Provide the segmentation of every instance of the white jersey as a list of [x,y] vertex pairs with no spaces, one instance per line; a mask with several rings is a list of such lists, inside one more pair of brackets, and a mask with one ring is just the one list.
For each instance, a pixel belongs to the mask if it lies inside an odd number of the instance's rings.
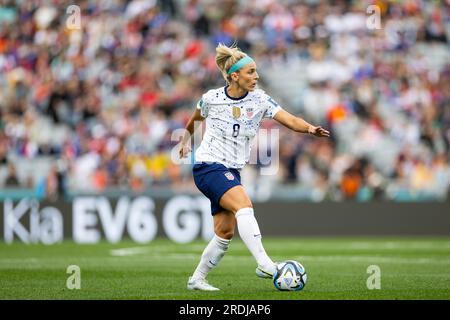
[[263,118],[273,118],[281,108],[276,102],[261,89],[250,91],[244,96],[240,98],[233,98],[229,96],[226,91],[226,86],[221,88],[210,90],[202,96],[202,99],[197,103],[197,108],[201,110],[201,114],[206,120],[206,129],[200,146],[195,153],[195,162],[218,162],[230,168],[235,168],[240,169],[248,162],[250,155],[250,145],[259,128],[261,122]]

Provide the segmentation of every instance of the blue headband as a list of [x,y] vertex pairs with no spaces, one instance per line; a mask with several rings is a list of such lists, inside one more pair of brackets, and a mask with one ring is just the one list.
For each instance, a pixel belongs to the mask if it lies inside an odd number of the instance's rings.
[[231,67],[227,73],[227,75],[229,75],[233,72],[237,71],[246,65],[255,61],[251,58],[252,57],[246,56],[245,57],[239,60],[234,64]]

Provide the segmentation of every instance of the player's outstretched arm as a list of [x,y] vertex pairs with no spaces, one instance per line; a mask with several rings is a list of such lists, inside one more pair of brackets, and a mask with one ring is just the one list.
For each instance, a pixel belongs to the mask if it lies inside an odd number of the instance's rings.
[[329,131],[328,131],[323,128],[319,126],[314,126],[310,124],[301,118],[295,116],[283,109],[282,109],[275,114],[274,119],[286,127],[297,132],[306,133],[312,134],[319,137],[329,137],[330,135]]
[[191,138],[196,128],[195,127],[195,122],[202,121],[205,119],[201,114],[201,110],[197,108],[189,120],[186,126],[185,130],[186,130],[182,140],[179,152],[180,158],[182,158],[186,157],[189,152],[191,151],[190,144]]

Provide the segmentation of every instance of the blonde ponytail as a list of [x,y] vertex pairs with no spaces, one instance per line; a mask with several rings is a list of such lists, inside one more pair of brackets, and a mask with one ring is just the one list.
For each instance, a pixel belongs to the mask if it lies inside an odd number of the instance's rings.
[[247,55],[238,48],[234,44],[230,47],[229,47],[221,43],[220,42],[216,49],[216,63],[224,78],[229,85],[231,81],[231,76],[227,75],[227,71],[231,68],[231,66],[241,59]]

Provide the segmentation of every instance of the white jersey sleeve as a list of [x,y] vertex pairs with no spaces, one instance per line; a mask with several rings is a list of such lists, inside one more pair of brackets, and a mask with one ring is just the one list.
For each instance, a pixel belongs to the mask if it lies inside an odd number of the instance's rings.
[[259,99],[260,106],[262,106],[265,110],[263,117],[266,118],[270,118],[270,119],[274,117],[276,113],[282,109],[276,101],[274,100],[262,90],[259,90]]
[[209,105],[208,100],[206,96],[207,95],[203,95],[201,99],[198,101],[197,106],[197,110],[198,108],[201,112],[202,117],[207,118],[209,113],[210,103]]

